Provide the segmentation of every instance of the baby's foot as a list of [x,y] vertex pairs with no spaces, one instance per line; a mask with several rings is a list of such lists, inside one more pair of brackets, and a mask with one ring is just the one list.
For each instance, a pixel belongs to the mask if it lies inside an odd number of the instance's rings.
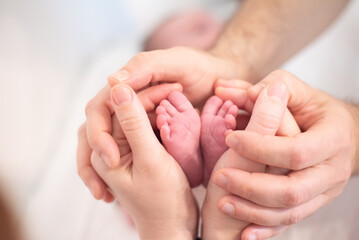
[[168,100],[163,100],[157,108],[156,110],[157,116],[157,126],[160,131],[160,135],[163,143],[166,149],[176,160],[179,163],[187,177],[191,187],[201,184],[203,177],[202,157],[199,144],[201,127],[200,126],[200,119],[199,115],[185,96],[179,92],[174,92],[169,95]]
[[204,160],[204,181],[205,185],[206,185],[214,167],[218,160],[221,156],[228,148],[225,142],[225,132],[228,130],[234,130],[236,126],[236,120],[235,118],[238,113],[238,107],[230,101],[223,102],[220,98],[216,96],[212,96],[206,103],[202,112],[201,119],[201,147]]

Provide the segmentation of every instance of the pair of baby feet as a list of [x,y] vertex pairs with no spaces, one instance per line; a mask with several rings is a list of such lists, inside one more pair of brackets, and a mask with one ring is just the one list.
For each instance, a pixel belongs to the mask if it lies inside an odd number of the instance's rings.
[[172,92],[167,99],[162,101],[156,110],[157,118],[157,126],[160,131],[160,135],[163,143],[166,149],[176,160],[182,168],[192,188],[199,185],[203,182],[207,183],[214,167],[220,157],[228,148],[225,143],[225,133],[229,130],[234,130],[236,126],[236,117],[238,113],[238,107],[230,101],[223,102],[223,100],[216,96],[210,97],[204,106],[201,116],[194,108],[187,98],[181,92]]

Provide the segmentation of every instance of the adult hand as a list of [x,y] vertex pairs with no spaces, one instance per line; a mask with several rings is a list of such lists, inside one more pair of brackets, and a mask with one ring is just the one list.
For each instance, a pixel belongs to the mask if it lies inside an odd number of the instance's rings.
[[[226,142],[228,146],[242,156],[256,162],[292,170],[287,176],[281,176],[264,173],[250,173],[236,169],[222,169],[215,173],[213,179],[215,183],[237,196],[226,196],[221,199],[219,206],[230,201],[235,207],[235,213],[232,217],[243,221],[252,222],[242,233],[242,239],[251,239],[250,234],[258,239],[265,239],[279,234],[291,225],[296,223],[309,216],[323,206],[327,204],[340,194],[355,168],[358,157],[359,131],[357,123],[358,115],[358,108],[330,96],[305,84],[288,72],[282,71],[275,71],[258,84],[248,89],[248,96],[254,102],[262,88],[274,80],[281,81],[287,85],[290,95],[288,107],[303,132],[293,137],[265,136],[252,132],[236,131],[227,136]],[[227,184],[219,184],[217,176],[226,176]]]
[[155,135],[141,102],[133,90],[128,85],[120,84],[113,87],[111,91],[112,104],[118,120],[117,137],[121,154],[119,166],[115,168],[110,168],[97,153],[93,152],[92,164],[99,176],[106,182],[122,205],[132,217],[139,232],[141,239],[193,239],[197,233],[198,215],[197,205],[185,175],[176,161],[164,148]]
[[151,83],[176,82],[182,84],[184,93],[194,106],[199,107],[205,102],[207,98],[213,94],[213,85],[216,80],[220,78],[228,79],[237,78],[247,78],[246,64],[235,62],[229,59],[220,57],[214,53],[205,52],[186,47],[175,47],[170,49],[145,52],[140,53],[135,56],[119,71],[109,76],[109,84],[112,86],[119,82],[123,82],[130,85],[135,90],[148,86]]
[[[223,197],[230,193],[220,188],[211,181],[208,184],[206,197],[202,208],[203,224],[203,233],[206,239],[239,239],[244,228],[250,224],[250,222],[240,221],[229,217],[228,213],[234,210],[230,203],[222,204],[219,208],[218,201]],[[245,131],[255,132],[262,135],[275,135],[282,121],[286,108],[289,95],[285,85],[280,82],[275,82],[267,87],[263,90],[255,103],[251,117]],[[266,165],[256,163],[239,155],[232,149],[228,149],[220,158],[216,164],[214,170],[216,173],[219,169],[228,168],[241,169],[245,171],[254,172],[263,172],[267,169]]]
[[[245,76],[245,67],[241,70],[228,60],[217,57],[213,54],[195,50],[190,48],[180,47],[176,47],[171,49],[140,53],[134,57],[119,71],[109,77],[109,84],[113,86],[120,81],[124,81],[135,89],[144,90],[138,94],[147,112],[153,111],[156,105],[163,99],[167,97],[170,92],[182,89],[189,99],[194,102],[199,106],[212,92],[213,83],[220,77],[229,78],[237,76]],[[77,157],[78,172],[83,181],[90,189],[93,195],[97,199],[101,199],[112,202],[113,198],[110,192],[106,190],[106,185],[97,175],[92,168],[90,160],[92,151],[95,151],[111,167],[116,167],[120,158],[120,154],[115,140],[112,136],[112,126],[116,119],[112,120],[113,109],[110,103],[110,87],[107,86],[98,93],[86,106],[86,114],[87,120],[79,129],[79,134]],[[157,82],[162,84],[154,87],[153,90],[146,89],[149,85]],[[173,84],[163,84],[164,82],[170,82]]]
[[[80,128],[78,132],[78,139],[77,162],[78,173],[86,186],[88,186],[93,196],[97,199],[102,199],[107,202],[113,201],[114,199],[111,193],[107,190],[107,186],[104,182],[96,173],[93,169],[91,162],[91,156],[93,151],[97,153],[109,166],[117,166],[119,163],[121,155],[118,148],[119,140],[115,134],[117,134],[116,125],[118,122],[115,116],[113,116],[114,110],[110,98],[110,87],[106,86],[87,104],[86,111],[87,120]],[[167,98],[168,94],[174,91],[182,91],[182,87],[178,84],[161,84],[163,85],[154,86],[138,93],[138,97],[149,115],[154,114],[155,107],[162,99]]]

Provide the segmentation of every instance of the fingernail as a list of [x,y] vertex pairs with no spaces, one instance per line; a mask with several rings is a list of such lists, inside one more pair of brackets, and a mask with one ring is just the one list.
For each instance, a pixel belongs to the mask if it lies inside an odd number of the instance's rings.
[[233,205],[227,202],[228,203],[223,204],[225,205],[223,206],[221,211],[226,214],[231,215],[233,215],[235,211],[235,209]]
[[273,82],[275,83],[270,83],[267,90],[267,95],[272,98],[275,99],[279,99],[277,100],[283,101],[286,99],[287,95],[287,88],[285,84],[281,82]]
[[250,235],[249,236],[249,240],[257,240],[257,236],[252,234]]
[[249,91],[253,91],[257,93],[259,93],[264,89],[266,85],[262,83],[258,83],[258,84],[252,86],[248,88]]
[[226,145],[231,148],[232,147],[236,146],[237,148],[239,144],[237,137],[233,134],[229,134],[228,136],[227,134],[226,141]]
[[128,71],[124,70],[120,70],[110,75],[112,76],[112,77],[116,79],[120,82],[127,80],[130,76],[130,73]]
[[102,153],[101,156],[101,157],[110,168],[111,166],[111,160],[106,154]]
[[215,176],[214,181],[215,184],[222,188],[226,189],[228,184],[228,178],[224,175],[221,173],[219,173],[219,174]]
[[112,97],[113,95],[113,100],[115,103],[115,104],[119,106],[128,104],[129,103],[132,101],[132,96],[128,88],[124,87],[115,87],[114,89],[113,87]]

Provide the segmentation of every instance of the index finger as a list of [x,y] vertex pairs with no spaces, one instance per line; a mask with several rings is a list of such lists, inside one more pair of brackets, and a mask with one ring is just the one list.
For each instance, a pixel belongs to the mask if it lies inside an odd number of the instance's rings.
[[109,167],[114,167],[118,165],[120,154],[116,143],[112,136],[112,117],[113,109],[110,103],[110,86],[106,86],[86,105],[86,112],[87,124],[86,128],[88,140],[88,143],[93,150],[104,160]]
[[[245,158],[261,163],[272,166],[290,169],[293,170],[298,170],[313,166],[335,155],[339,150],[339,146],[341,145],[337,130],[328,124],[323,124],[293,137],[271,136],[263,136],[257,133],[241,131],[235,131],[228,135],[226,141],[227,145]],[[325,151],[318,150],[318,146],[326,146]]]

